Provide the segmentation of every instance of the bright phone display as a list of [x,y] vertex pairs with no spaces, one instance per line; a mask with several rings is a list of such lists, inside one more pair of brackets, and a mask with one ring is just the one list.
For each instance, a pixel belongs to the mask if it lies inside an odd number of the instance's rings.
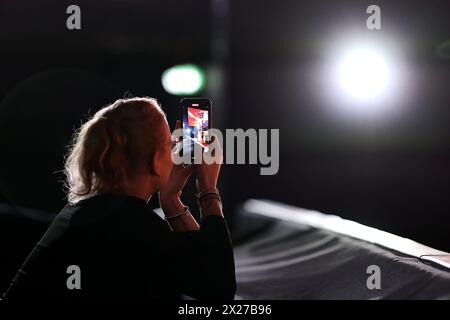
[[201,98],[185,98],[180,103],[182,112],[183,134],[183,154],[187,153],[191,155],[191,158],[195,158],[194,152],[195,148],[201,148],[201,150],[206,151],[210,140],[209,134],[209,130],[211,127],[211,102],[209,99]]

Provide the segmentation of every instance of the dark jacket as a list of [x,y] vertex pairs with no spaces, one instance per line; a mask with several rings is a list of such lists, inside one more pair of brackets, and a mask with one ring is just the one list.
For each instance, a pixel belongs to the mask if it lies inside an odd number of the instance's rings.
[[[183,295],[199,299],[233,299],[236,288],[233,253],[228,229],[225,220],[219,216],[210,216],[202,220],[200,231],[184,232],[173,232],[167,223],[148,207],[147,202],[133,196],[98,195],[73,205],[67,205],[57,216],[45,234],[32,251],[3,296],[4,300],[31,299],[176,299]],[[81,284],[81,288],[73,288],[75,283]]]

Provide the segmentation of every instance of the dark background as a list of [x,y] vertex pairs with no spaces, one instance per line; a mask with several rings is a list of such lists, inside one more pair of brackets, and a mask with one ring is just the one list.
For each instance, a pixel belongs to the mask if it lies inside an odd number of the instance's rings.
[[[64,153],[73,131],[88,114],[126,94],[152,96],[159,100],[173,124],[177,114],[178,97],[167,94],[161,86],[161,72],[177,63],[194,62],[205,68],[207,85],[202,95],[210,96],[214,104],[214,120],[219,128],[280,128],[280,172],[274,176],[260,176],[258,165],[226,165],[222,173],[221,188],[228,213],[233,212],[237,205],[248,198],[265,198],[331,213],[410,238],[442,250],[450,251],[449,215],[450,209],[450,60],[441,58],[436,53],[436,48],[450,37],[450,1],[376,1],[382,11],[382,31],[366,30],[366,8],[372,1],[228,1],[210,0],[188,1],[160,0],[42,1],[3,0],[0,4],[0,192],[3,202],[31,208],[58,211],[65,203],[61,184]],[[397,92],[399,99],[388,103],[394,111],[382,118],[341,119],[329,111],[340,104],[332,99],[323,99],[330,94],[319,76],[328,56],[333,56],[333,45],[356,35],[367,40],[389,38],[395,42],[404,76]],[[66,30],[66,7],[75,3],[81,7],[82,29],[77,31]]]

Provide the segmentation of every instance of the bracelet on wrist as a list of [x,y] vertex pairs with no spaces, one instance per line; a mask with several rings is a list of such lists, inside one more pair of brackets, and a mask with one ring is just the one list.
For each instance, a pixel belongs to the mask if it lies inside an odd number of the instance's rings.
[[205,195],[197,200],[197,201],[199,205],[212,198],[215,199],[216,199],[221,203],[222,201],[221,196],[217,194],[211,193],[206,195]]
[[207,205],[209,204],[204,201],[212,198],[214,198],[218,200],[218,204],[221,210],[222,210],[222,200],[220,195],[218,189],[209,189],[205,190],[196,195],[197,197],[197,203],[201,211],[205,205]]
[[212,188],[214,189],[208,189],[204,190],[196,195],[197,199],[200,200],[201,200],[206,197],[212,195],[216,196],[220,201],[220,197],[219,190],[216,188]]
[[184,215],[189,213],[189,208],[188,206],[184,206],[184,210],[181,212],[171,216],[167,216],[165,217],[166,221],[168,221],[173,219]]

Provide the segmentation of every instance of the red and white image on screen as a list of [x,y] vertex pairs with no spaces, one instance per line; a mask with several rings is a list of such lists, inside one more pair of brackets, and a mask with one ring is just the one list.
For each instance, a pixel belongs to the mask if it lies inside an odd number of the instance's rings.
[[207,146],[208,126],[208,110],[198,109],[199,108],[188,107],[188,125],[191,130],[191,138],[196,142],[206,147]]

